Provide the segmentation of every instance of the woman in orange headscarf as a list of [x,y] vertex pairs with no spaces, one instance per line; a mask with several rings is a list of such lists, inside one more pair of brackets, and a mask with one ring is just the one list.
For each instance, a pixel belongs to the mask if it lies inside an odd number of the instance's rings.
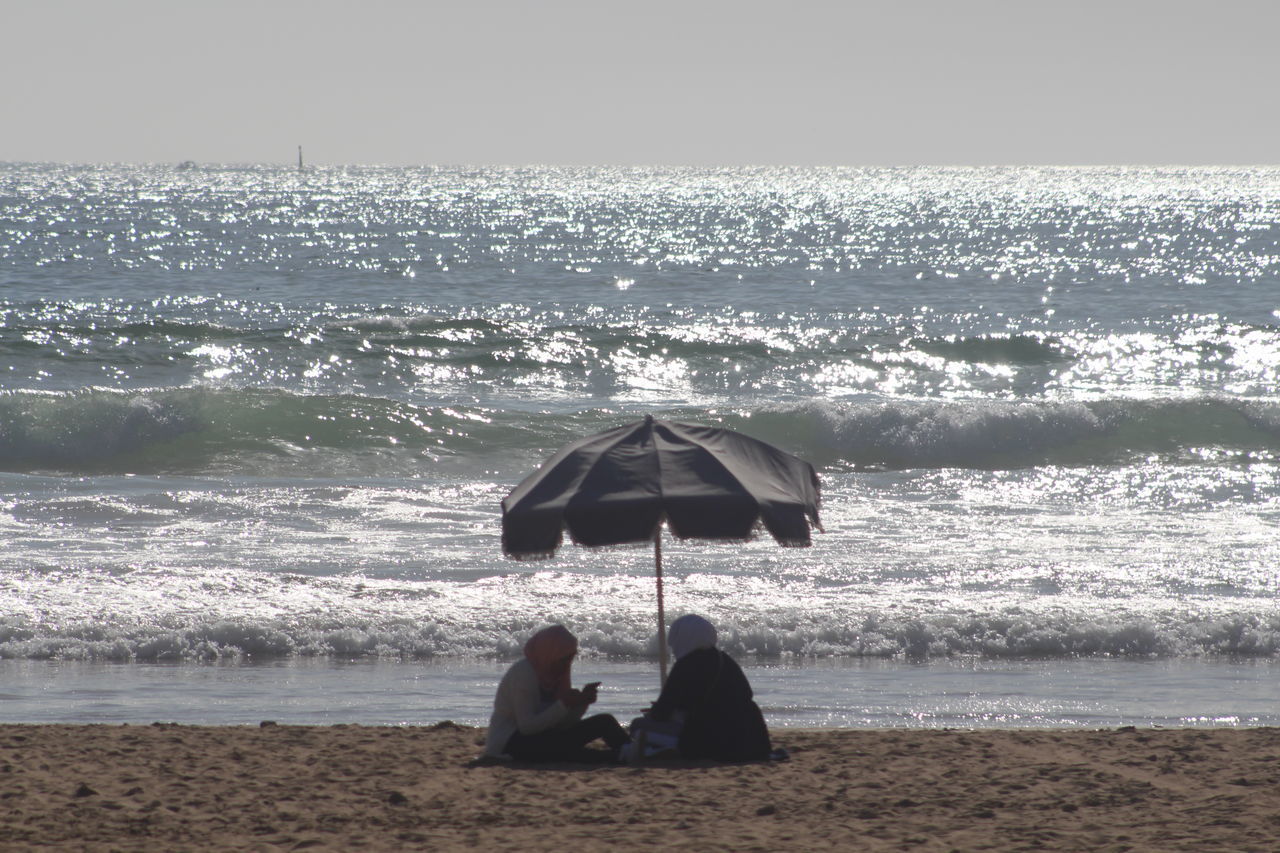
[[[509,756],[523,761],[616,761],[619,749],[629,741],[629,736],[613,716],[603,713],[583,719],[584,710],[596,701],[598,683],[589,684],[579,691],[571,686],[570,669],[577,650],[577,639],[563,626],[553,625],[534,634],[525,645],[523,658],[512,665],[501,680],[495,698],[484,755],[495,757]],[[602,738],[609,750],[590,749],[586,744]]]

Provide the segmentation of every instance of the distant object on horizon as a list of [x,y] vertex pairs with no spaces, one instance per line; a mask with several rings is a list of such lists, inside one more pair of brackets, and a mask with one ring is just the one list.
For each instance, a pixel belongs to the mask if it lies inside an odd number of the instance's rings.
[[298,170],[300,171],[304,170],[304,166],[302,148],[301,144],[298,147]]

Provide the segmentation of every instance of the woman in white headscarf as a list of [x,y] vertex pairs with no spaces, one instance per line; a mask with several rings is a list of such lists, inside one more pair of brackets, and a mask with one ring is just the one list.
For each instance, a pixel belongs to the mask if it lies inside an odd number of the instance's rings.
[[667,643],[677,658],[658,699],[647,713],[649,719],[658,723],[683,718],[677,745],[682,757],[692,759],[708,758],[723,761],[748,761],[769,758],[771,747],[767,727],[747,679],[738,664],[726,653],[716,648],[717,632],[713,625],[702,617],[690,614],[680,617],[671,625]]

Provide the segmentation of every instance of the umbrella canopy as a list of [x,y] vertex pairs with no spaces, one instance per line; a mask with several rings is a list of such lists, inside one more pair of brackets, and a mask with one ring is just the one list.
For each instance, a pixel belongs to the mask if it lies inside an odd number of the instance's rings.
[[811,525],[820,530],[818,478],[812,465],[769,444],[734,431],[688,423],[658,420],[648,415],[642,420],[579,440],[564,447],[503,499],[502,540],[504,552],[515,559],[550,558],[567,530],[573,542],[589,547],[654,541],[658,575],[660,645],[665,676],[665,630],[662,623],[660,526],[664,520],[677,538],[747,541],[761,525],[783,546],[809,546]]
[[578,545],[597,546],[651,541],[664,518],[677,538],[747,540],[760,523],[781,545],[809,546],[811,524],[818,529],[819,482],[812,465],[767,443],[730,430],[680,422],[655,420],[649,415],[643,420],[579,440],[564,447],[502,500],[504,553],[517,559],[549,558],[560,544],[564,529]]

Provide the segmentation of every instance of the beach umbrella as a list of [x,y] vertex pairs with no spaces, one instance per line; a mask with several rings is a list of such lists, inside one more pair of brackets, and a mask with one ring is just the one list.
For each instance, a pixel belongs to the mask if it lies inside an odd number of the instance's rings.
[[564,447],[518,485],[502,502],[502,543],[505,554],[520,560],[552,557],[566,530],[577,545],[598,546],[652,542],[655,554],[661,675],[665,683],[667,662],[662,576],[661,528],[664,522],[676,538],[747,541],[761,526],[784,546],[809,546],[811,525],[820,530],[818,478],[811,464],[762,441],[731,430],[650,417],[578,440]]

